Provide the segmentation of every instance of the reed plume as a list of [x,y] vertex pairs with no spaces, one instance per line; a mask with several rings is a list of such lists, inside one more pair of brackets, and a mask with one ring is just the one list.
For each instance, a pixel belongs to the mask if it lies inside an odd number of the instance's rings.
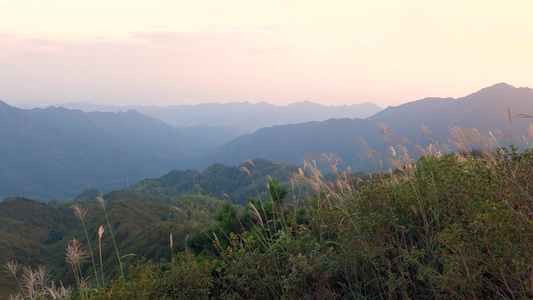
[[100,286],[99,279],[98,280],[97,270],[95,262],[94,256],[87,229],[84,222],[84,219],[87,213],[87,209],[83,208],[80,204],[76,203],[72,207],[74,210],[75,214],[80,220],[84,229],[84,230],[86,237],[90,255],[93,266],[94,273],[97,286]]
[[96,198],[100,204],[104,211],[107,223],[110,233],[114,246],[117,257],[119,264],[122,277],[124,277],[123,267],[122,264],[121,259],[116,242],[114,236],[113,231],[110,224],[106,209],[106,201],[101,197],[96,197]]
[[102,244],[101,242],[104,231],[103,225],[99,227],[98,236],[99,246],[100,262],[101,274],[102,278],[102,282],[104,285],[104,280],[103,263],[102,248]]

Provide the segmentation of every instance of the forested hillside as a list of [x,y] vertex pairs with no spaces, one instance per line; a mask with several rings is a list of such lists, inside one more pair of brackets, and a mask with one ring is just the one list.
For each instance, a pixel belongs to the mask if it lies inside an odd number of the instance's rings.
[[264,189],[268,181],[267,177],[275,178],[287,184],[288,184],[292,174],[297,173],[298,167],[294,165],[273,162],[262,159],[257,159],[253,161],[248,161],[240,166],[229,166],[218,163],[213,164],[204,171],[192,170],[183,171],[179,170],[174,170],[167,174],[157,179],[147,179],[140,182],[133,190],[145,194],[152,194],[164,196],[195,194],[209,195],[221,199],[229,200],[234,203],[241,204],[245,204],[248,198],[265,192]]
[[[205,228],[213,222],[216,213],[222,208],[222,204],[230,200],[236,203],[246,204],[248,197],[265,197],[267,178],[271,174],[288,186],[290,177],[298,170],[296,166],[256,159],[236,168],[216,163],[203,172],[192,170],[184,172],[175,170],[159,178],[147,179],[129,189],[122,189],[103,195],[107,204],[106,208],[122,255],[128,255],[124,262],[125,268],[132,262],[144,257],[157,261],[162,258],[170,259],[169,234],[173,233],[174,251],[184,251],[187,236],[197,230]],[[60,278],[66,283],[75,281],[64,262],[64,252],[69,240],[75,237],[87,245],[83,225],[72,208],[72,204],[78,204],[87,211],[84,221],[93,247],[98,244],[97,238],[98,227],[107,223],[103,209],[96,199],[102,194],[96,189],[89,189],[73,200],[56,201],[46,204],[24,198],[10,198],[0,204],[0,256],[4,261],[15,260],[23,264],[35,266],[42,264],[51,267],[55,278]],[[105,277],[114,278],[120,273],[113,255],[113,243],[110,236],[106,234],[103,239],[103,252],[106,258]],[[4,299],[1,292],[16,289],[16,281],[3,271],[0,275],[0,298]],[[89,271],[90,266],[84,266],[84,272]]]

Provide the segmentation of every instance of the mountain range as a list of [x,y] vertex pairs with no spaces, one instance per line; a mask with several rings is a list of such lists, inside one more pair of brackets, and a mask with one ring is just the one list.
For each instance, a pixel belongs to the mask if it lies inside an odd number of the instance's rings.
[[[511,128],[509,114],[531,114],[533,110],[533,90],[529,88],[517,88],[500,82],[463,98],[428,98],[385,109],[363,119],[357,118],[352,106],[332,108],[305,102],[287,106],[288,113],[275,112],[267,114],[271,106],[267,104],[207,104],[194,107],[181,106],[181,115],[176,113],[180,107],[167,108],[170,118],[166,122],[132,110],[113,112],[89,112],[61,107],[50,107],[43,109],[18,109],[0,101],[0,176],[0,199],[10,196],[24,196],[36,199],[71,198],[92,187],[108,191],[135,183],[145,178],[159,177],[173,170],[204,169],[216,162],[239,166],[244,160],[258,158],[301,165],[305,156],[333,158],[332,153],[343,159],[340,167],[350,167],[354,171],[376,171],[376,164],[364,154],[371,148],[379,156],[400,142],[417,156],[414,145],[426,146],[432,141],[438,141],[443,151],[454,149],[454,143],[445,143],[452,135],[451,127],[475,128],[486,136],[490,131],[505,144],[516,142],[519,137],[527,135],[531,121],[526,119],[513,119]],[[297,122],[318,114],[314,109],[345,111],[328,120]],[[169,124],[171,118],[176,126],[195,123],[190,119],[200,120],[196,126],[178,128]],[[249,132],[267,122],[269,126],[237,137],[238,132]],[[514,141],[508,139],[508,133],[514,133]],[[205,112],[205,120],[196,113]],[[248,126],[234,131],[235,126]],[[331,116],[326,111],[322,117]],[[284,120],[276,118],[288,115]],[[254,107],[250,112],[245,107]],[[363,145],[362,138],[368,148]]]
[[177,129],[157,119],[143,115],[135,111],[113,113],[101,112],[85,113],[81,111],[52,107],[42,109],[22,110],[0,102],[0,175],[0,198],[16,195],[22,195],[38,199],[47,199],[67,197],[74,197],[90,187],[97,187],[104,190],[110,190],[126,186],[148,177],[158,177],[173,169],[194,167],[191,163],[227,139],[226,133],[202,127]]
[[[236,164],[244,159],[265,158],[270,160],[301,164],[303,156],[320,157],[334,153],[342,159],[344,167],[348,166],[355,171],[379,171],[371,160],[365,157],[366,150],[361,139],[373,150],[379,153],[386,153],[390,146],[401,142],[412,151],[415,145],[426,147],[432,141],[439,141],[444,150],[453,148],[453,144],[445,145],[446,138],[453,138],[451,128],[456,127],[477,129],[479,133],[487,136],[490,132],[504,144],[509,140],[505,133],[509,134],[514,130],[517,137],[529,134],[531,120],[521,119],[513,119],[511,130],[509,114],[531,114],[533,110],[533,90],[529,88],[516,88],[504,83],[499,83],[462,98],[428,98],[385,109],[365,119],[332,119],[321,122],[312,122],[263,128],[251,134],[241,136],[213,152],[204,160],[205,164],[214,161],[230,164]],[[480,147],[473,143],[471,147]]]
[[382,108],[372,103],[366,103],[337,106],[327,106],[307,101],[294,103],[286,106],[279,106],[262,102],[254,104],[248,102],[219,104],[220,103],[207,103],[195,105],[185,105],[158,107],[154,106],[126,106],[122,107],[116,106],[95,105],[90,103],[66,103],[58,105],[70,109],[77,109],[87,112],[99,111],[112,112],[135,110],[145,115],[157,118],[175,127],[182,127],[205,126],[224,129],[237,135],[253,132],[261,128],[277,125],[295,124],[310,121],[322,121],[332,118],[366,118],[382,110]]

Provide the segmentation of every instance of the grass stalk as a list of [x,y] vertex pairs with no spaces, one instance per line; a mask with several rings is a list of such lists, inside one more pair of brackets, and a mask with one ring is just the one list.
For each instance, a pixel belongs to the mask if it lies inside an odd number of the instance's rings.
[[74,210],[76,215],[80,220],[82,224],[87,241],[87,245],[88,245],[92,263],[96,282],[98,287],[100,286],[99,277],[98,279],[97,269],[94,257],[94,255],[90,241],[87,229],[85,224],[84,219],[87,213],[87,209],[83,208],[80,204],[76,203],[72,207]]
[[113,231],[111,227],[106,208],[106,201],[101,197],[96,197],[102,207],[103,208],[107,223],[116,253],[122,277],[124,277],[123,267],[117,245],[114,236]]
[[100,261],[100,265],[102,280],[102,284],[105,284],[104,278],[103,263],[102,246],[102,242],[101,242],[104,231],[104,230],[103,226],[100,226],[99,229],[98,233],[99,249]]

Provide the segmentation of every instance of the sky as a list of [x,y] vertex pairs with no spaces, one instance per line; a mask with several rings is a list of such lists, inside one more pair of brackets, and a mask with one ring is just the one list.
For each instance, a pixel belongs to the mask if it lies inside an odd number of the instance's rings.
[[80,1],[76,0],[0,0],[0,100],[15,106],[22,103],[40,105],[85,101],[100,104],[123,105],[173,105],[215,102],[267,102],[281,106],[300,101],[310,101],[327,105],[338,105],[371,102],[383,107],[430,97],[462,97],[499,82],[504,82],[517,87],[533,87],[533,1],[457,0],[436,1],[418,0],[327,0],[267,0],[175,0],[171,1],[105,0]]

